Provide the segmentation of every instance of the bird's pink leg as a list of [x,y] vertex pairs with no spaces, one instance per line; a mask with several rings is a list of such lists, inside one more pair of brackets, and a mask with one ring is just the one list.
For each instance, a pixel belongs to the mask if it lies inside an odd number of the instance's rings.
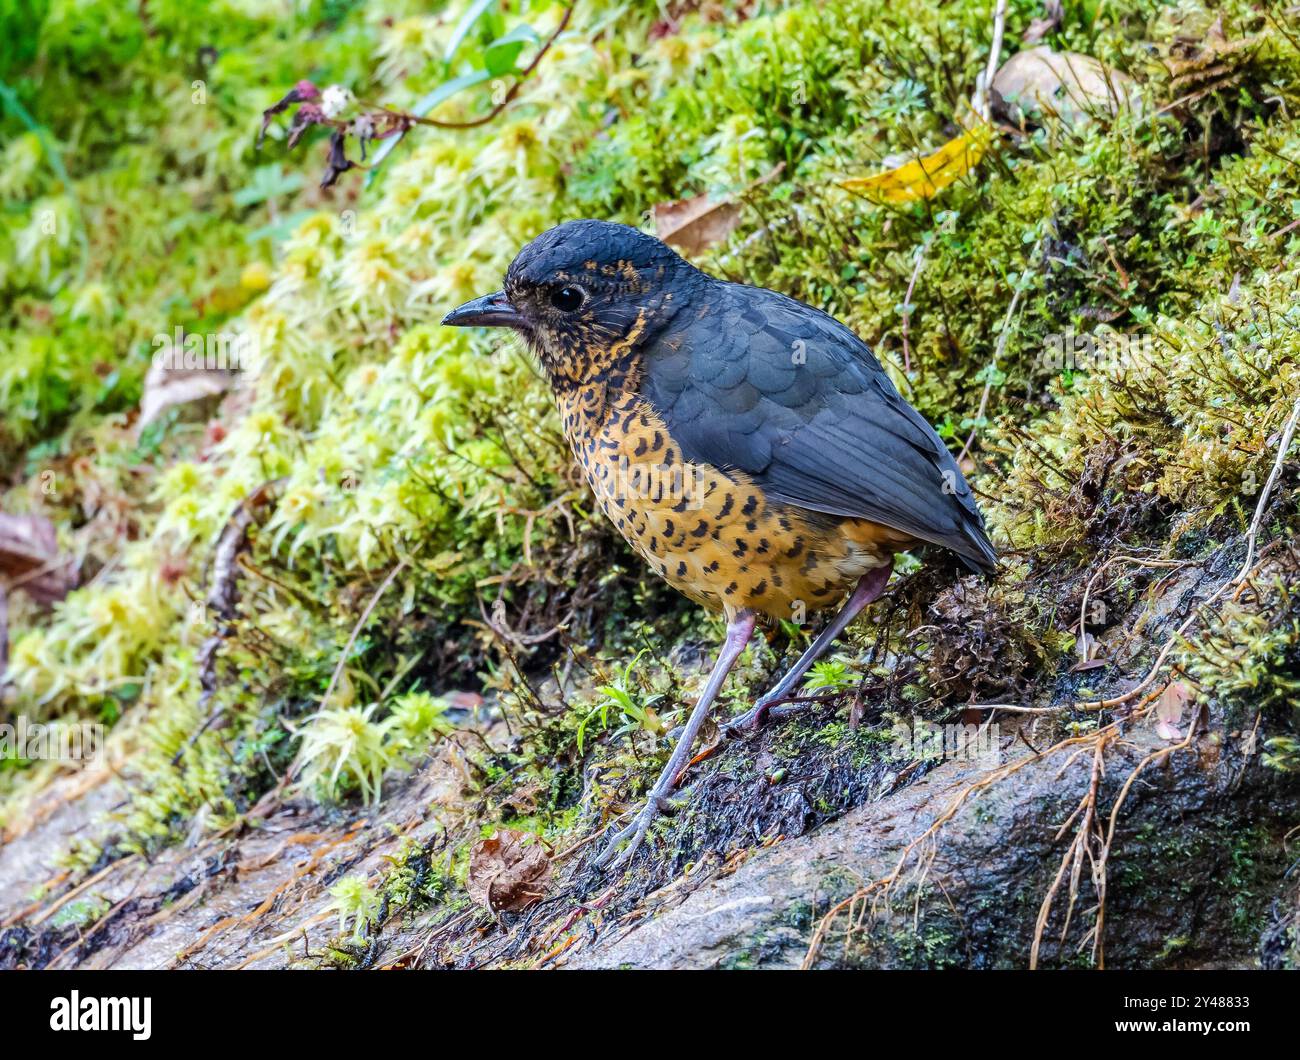
[[598,868],[604,868],[611,863],[618,845],[626,839],[631,841],[610,867],[618,868],[626,864],[642,843],[654,818],[668,806],[667,797],[687,760],[692,746],[713,702],[720,691],[730,671],[748,643],[755,627],[756,615],[751,611],[745,610],[736,613],[729,621],[725,641],[703,691],[696,703],[668,763],[650,792],[646,805],[629,825],[613,837],[594,863]]
[[[773,704],[792,694],[807,671],[866,606],[878,598],[888,583],[892,570],[892,558],[885,566],[871,570],[864,575],[843,607],[832,619],[777,685],[757,701],[751,710],[723,725],[723,731],[725,736],[735,736],[760,728]],[[790,704],[790,714],[806,704]]]

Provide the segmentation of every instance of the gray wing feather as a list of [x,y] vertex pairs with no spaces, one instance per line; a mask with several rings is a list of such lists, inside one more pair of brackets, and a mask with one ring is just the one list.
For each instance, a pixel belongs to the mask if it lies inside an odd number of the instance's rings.
[[827,514],[868,519],[953,551],[976,570],[992,570],[996,558],[972,495],[951,454],[925,419],[902,398],[868,347],[849,330],[824,313],[768,290],[715,281],[698,294],[693,311],[683,312],[646,348],[642,392],[663,418],[686,458],[748,473],[772,500]]

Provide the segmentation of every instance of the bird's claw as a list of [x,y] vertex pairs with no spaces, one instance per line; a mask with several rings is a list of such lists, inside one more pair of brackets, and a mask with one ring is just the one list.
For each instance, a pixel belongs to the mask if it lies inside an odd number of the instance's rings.
[[[661,813],[669,814],[676,808],[666,796],[658,793],[652,793],[646,804],[637,814],[631,823],[614,835],[593,863],[599,869],[619,870],[630,861],[644,841],[652,823]],[[615,853],[621,842],[631,839],[625,849],[615,858]]]
[[767,717],[769,704],[760,699],[753,708],[741,715],[723,724],[720,728],[723,738],[734,740],[751,736],[761,728]]

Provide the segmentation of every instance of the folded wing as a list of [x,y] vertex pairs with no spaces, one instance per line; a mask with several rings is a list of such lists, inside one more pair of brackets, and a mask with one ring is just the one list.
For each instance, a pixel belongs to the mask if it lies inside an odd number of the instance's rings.
[[866,344],[829,316],[786,297],[760,288],[716,282],[698,313],[680,313],[645,352],[642,394],[658,410],[687,459],[745,472],[774,500],[814,511],[876,522],[953,551],[974,570],[991,571],[996,558],[969,487],[948,450],[924,418],[902,398]]

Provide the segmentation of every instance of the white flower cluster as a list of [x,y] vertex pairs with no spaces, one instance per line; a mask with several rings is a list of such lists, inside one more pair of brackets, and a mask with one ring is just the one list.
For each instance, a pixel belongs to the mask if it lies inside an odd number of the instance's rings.
[[342,85],[335,84],[327,87],[322,92],[320,105],[322,111],[327,118],[333,119],[338,117],[346,110],[353,100],[353,96],[350,90]]

